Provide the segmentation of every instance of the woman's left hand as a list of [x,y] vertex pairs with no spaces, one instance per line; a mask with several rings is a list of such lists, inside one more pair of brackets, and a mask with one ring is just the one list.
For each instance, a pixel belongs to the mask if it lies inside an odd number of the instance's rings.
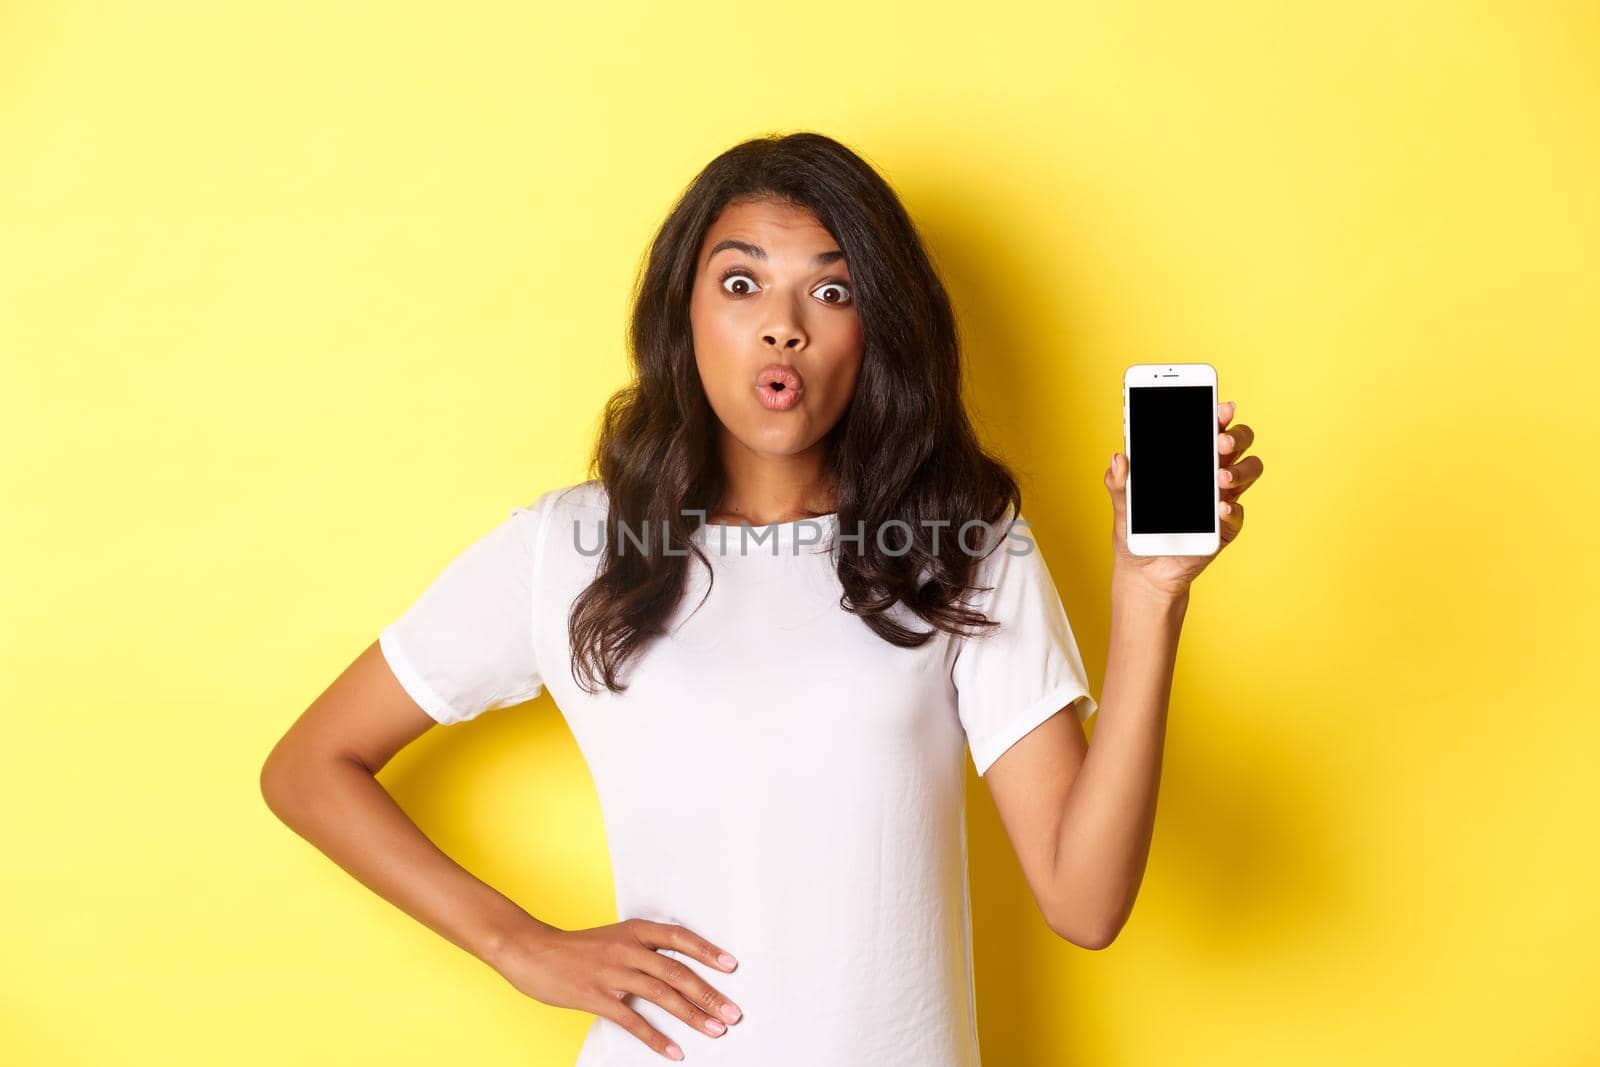
[[1127,548],[1126,486],[1128,475],[1128,459],[1119,452],[1114,454],[1104,478],[1114,508],[1114,572],[1147,582],[1158,591],[1174,596],[1184,595],[1195,577],[1238,535],[1243,525],[1244,509],[1238,498],[1262,475],[1263,464],[1259,456],[1239,457],[1254,442],[1254,434],[1249,426],[1242,424],[1226,429],[1235,413],[1235,402],[1220,403],[1217,407],[1219,468],[1216,474],[1220,488],[1220,542],[1217,552],[1204,556],[1135,556]]

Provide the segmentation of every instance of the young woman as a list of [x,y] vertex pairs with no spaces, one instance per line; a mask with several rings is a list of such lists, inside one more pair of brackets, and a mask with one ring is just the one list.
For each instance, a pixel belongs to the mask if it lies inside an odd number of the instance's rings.
[[[1079,725],[1097,710],[1076,642],[1006,466],[981,448],[962,405],[960,356],[951,304],[912,223],[888,184],[845,146],[807,132],[741,143],[713,161],[689,187],[656,236],[636,295],[630,341],[637,378],[609,403],[588,481],[551,488],[464,550],[298,720],[265,762],[261,787],[274,813],[376,892],[488,964],[528,997],[595,1015],[577,1064],[609,1067],[688,1058],[704,1064],[968,1067],[979,1064],[967,889],[963,764],[968,750],[989,787],[1043,919],[1058,936],[1089,949],[1109,945],[1130,913],[1148,855],[1173,664],[1190,584],[1209,558],[1131,557],[1124,546],[1126,460],[1115,454],[1104,478],[1114,511],[1111,632],[1102,724],[1089,748]],[[594,775],[611,851],[620,923],[569,931],[541,921],[449,860],[397,807],[373,775],[425,729],[531,700],[549,688]],[[1259,458],[1237,459],[1254,435],[1218,411],[1225,544],[1241,529],[1240,495],[1262,472]]]

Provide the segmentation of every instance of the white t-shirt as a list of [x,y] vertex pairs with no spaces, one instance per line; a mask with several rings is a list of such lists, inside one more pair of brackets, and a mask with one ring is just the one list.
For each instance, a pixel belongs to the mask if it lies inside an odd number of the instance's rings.
[[[1040,551],[1025,526],[970,529],[967,546],[995,545],[979,566],[977,584],[995,587],[970,603],[1004,626],[981,639],[940,634],[915,650],[893,646],[844,609],[832,554],[838,515],[759,527],[704,525],[694,535],[715,571],[709,597],[706,567],[689,555],[689,588],[662,636],[622,670],[626,693],[584,693],[570,676],[568,610],[598,569],[607,508],[604,485],[597,480],[549,490],[465,549],[380,636],[381,649],[400,683],[431,716],[446,724],[530,700],[548,687],[594,777],[611,855],[618,916],[685,925],[738,957],[731,974],[667,949],[742,1008],[743,1018],[720,1037],[698,1031],[654,1003],[630,994],[625,1001],[699,1065],[871,1064],[875,1067],[978,1067],[979,1059],[972,963],[963,765],[968,747],[979,775],[1019,738],[1073,702],[1081,722],[1097,709],[1071,628]],[[575,1067],[655,1067],[665,1059],[608,1018],[595,1017]],[[930,627],[897,603],[896,618],[919,631]],[[890,528],[883,541],[892,551],[903,535]]]

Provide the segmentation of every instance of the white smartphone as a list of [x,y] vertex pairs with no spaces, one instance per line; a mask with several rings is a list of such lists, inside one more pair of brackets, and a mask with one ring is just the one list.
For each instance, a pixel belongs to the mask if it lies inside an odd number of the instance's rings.
[[1220,548],[1220,507],[1216,368],[1206,363],[1138,364],[1128,367],[1124,376],[1124,433],[1128,472],[1126,488],[1128,550],[1132,555],[1211,555]]

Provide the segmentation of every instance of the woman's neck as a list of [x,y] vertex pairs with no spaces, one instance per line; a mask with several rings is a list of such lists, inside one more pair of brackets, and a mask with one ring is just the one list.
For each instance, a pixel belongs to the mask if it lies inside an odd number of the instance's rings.
[[730,487],[717,507],[708,512],[706,523],[763,526],[832,514],[837,510],[836,495],[833,485],[818,486],[799,492],[777,485],[750,486],[743,494]]

